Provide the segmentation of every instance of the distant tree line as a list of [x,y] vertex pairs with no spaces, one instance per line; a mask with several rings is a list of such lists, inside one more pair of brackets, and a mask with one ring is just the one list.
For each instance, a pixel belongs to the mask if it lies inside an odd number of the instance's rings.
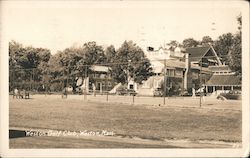
[[[24,47],[20,44],[12,40],[9,44],[9,57],[10,73],[12,70],[12,75],[10,75],[10,81],[14,80],[27,81],[36,80],[50,85],[54,89],[59,89],[63,83],[65,87],[67,82],[72,86],[75,91],[76,85],[77,77],[83,77],[87,74],[91,73],[91,65],[102,65],[110,67],[110,72],[117,83],[126,83],[129,77],[133,77],[136,82],[140,83],[152,75],[152,69],[149,61],[146,57],[142,49],[133,42],[131,41],[125,41],[117,50],[112,44],[105,49],[95,42],[88,42],[79,47],[73,46],[60,51],[53,55],[51,53],[48,49],[28,47]],[[35,75],[32,76],[32,80],[30,79],[32,71],[30,70],[35,69]],[[13,70],[15,70],[16,75],[13,77]],[[30,75],[20,75],[28,73]]]

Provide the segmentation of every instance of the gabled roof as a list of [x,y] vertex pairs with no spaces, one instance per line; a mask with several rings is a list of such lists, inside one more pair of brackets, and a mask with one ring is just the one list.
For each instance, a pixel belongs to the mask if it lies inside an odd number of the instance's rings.
[[241,85],[241,81],[239,77],[234,75],[214,75],[209,79],[211,80],[207,81],[206,85],[209,86],[224,86]]
[[210,57],[206,59],[212,58],[213,60],[215,59],[218,63],[219,65],[223,65],[222,64],[217,54],[213,48],[212,46],[207,46],[205,47],[191,47],[186,49],[186,51],[189,55],[189,60],[190,62],[194,61],[196,62],[200,62],[201,58],[205,56]]
[[188,52],[189,54],[190,61],[196,61],[200,60],[200,58],[204,56],[209,50],[211,47],[189,47],[191,48],[187,48],[186,50],[187,54]]

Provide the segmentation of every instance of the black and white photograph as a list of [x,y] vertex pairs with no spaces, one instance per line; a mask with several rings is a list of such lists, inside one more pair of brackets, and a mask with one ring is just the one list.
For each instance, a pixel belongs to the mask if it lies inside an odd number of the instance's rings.
[[147,1],[85,1],[41,0],[37,1],[25,0],[18,1],[14,0],[8,1],[2,0],[0,4],[1,62],[1,140],[1,157],[46,157],[50,156],[61,157],[210,157],[249,157],[249,3],[245,1]]

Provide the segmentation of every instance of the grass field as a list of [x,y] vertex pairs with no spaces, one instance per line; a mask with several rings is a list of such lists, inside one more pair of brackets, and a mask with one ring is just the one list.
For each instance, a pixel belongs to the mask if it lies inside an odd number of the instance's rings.
[[[201,140],[206,140],[230,142],[241,142],[241,107],[231,108],[233,106],[241,106],[239,102],[235,105],[235,102],[227,102],[229,108],[224,108],[220,109],[211,107],[209,108],[184,108],[173,106],[163,106],[132,104],[98,102],[97,100],[85,102],[81,96],[67,99],[59,99],[59,97],[47,96],[33,96],[33,99],[12,99],[10,96],[10,104],[9,123],[10,127],[30,129],[29,128],[62,130],[77,131],[100,131],[104,130],[114,132],[116,136],[127,138],[131,138],[135,137],[145,139],[159,141],[166,139],[171,140],[178,140],[187,139],[192,141]],[[96,144],[86,143],[87,144],[80,147],[101,147],[97,144],[102,144],[102,147],[159,147],[161,146],[134,145],[127,143],[112,145],[108,143],[106,145],[97,141]],[[11,139],[10,144],[14,146],[19,143],[22,142],[20,146],[25,146],[25,140],[23,143],[23,138]],[[187,100],[176,100],[180,105],[182,101],[184,107]],[[218,107],[221,102],[213,102],[214,107]],[[63,138],[52,138],[56,141]],[[57,145],[50,145],[51,149]],[[32,142],[31,140],[27,140],[26,142]],[[228,106],[224,103],[224,107]],[[17,139],[21,140],[18,143]],[[42,143],[40,147],[43,147]],[[64,145],[66,148],[68,145]]]

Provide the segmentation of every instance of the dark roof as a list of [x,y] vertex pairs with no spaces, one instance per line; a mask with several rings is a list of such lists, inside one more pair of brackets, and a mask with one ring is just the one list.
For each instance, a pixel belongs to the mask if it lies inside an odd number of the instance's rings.
[[189,54],[190,61],[196,61],[200,60],[201,56],[202,57],[209,51],[210,47],[189,47],[191,48],[187,48],[186,50],[187,54],[188,52]]
[[224,86],[237,85],[241,85],[241,81],[239,77],[234,75],[214,75],[209,79],[211,80],[207,81],[206,85],[211,86]]

